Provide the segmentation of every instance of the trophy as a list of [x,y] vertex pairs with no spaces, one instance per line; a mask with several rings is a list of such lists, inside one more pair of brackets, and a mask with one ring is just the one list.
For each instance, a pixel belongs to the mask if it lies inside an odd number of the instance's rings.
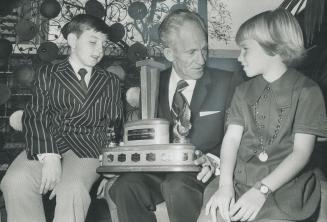
[[97,168],[97,172],[102,173],[140,172],[176,172],[180,171],[189,172],[198,172],[201,168],[194,164],[195,156],[194,152],[196,148],[188,141],[187,136],[191,128],[190,119],[190,112],[184,112],[183,117],[178,119],[175,123],[173,129],[174,142],[169,144],[169,121],[164,119],[156,118],[157,114],[157,107],[160,71],[166,68],[164,65],[151,59],[136,62],[137,67],[141,67],[141,120],[131,121],[124,124],[124,145],[113,147],[105,147],[100,158],[100,167]]

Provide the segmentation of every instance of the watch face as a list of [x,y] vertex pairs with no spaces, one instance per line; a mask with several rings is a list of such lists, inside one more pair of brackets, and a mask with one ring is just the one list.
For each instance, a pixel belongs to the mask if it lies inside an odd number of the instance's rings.
[[268,187],[262,185],[260,188],[260,190],[263,194],[267,194],[269,190]]

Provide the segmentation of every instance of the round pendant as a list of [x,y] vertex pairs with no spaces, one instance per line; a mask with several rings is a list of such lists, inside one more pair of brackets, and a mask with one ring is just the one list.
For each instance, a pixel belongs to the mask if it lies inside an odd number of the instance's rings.
[[264,162],[268,160],[268,154],[264,151],[260,153],[258,157],[261,162]]

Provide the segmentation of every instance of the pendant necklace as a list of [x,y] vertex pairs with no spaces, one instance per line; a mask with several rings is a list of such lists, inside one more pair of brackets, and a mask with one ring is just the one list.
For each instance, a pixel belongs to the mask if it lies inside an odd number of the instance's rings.
[[261,151],[258,156],[258,159],[262,162],[266,162],[268,159],[268,155],[263,146],[260,144],[261,146]]
[[[258,103],[257,101],[254,105],[254,113],[258,136],[259,141],[261,150],[257,157],[261,162],[265,162],[268,160],[269,156],[267,152],[265,147],[267,147],[271,145],[274,141],[278,134],[280,129],[284,110],[285,109],[281,108],[279,114],[278,113],[278,118],[275,130],[273,135],[270,139],[269,137],[268,140],[267,144],[264,144],[264,138],[262,133],[261,132],[263,125],[259,123],[257,113],[258,115],[257,109]],[[268,90],[270,89],[269,87]]]
[[261,162],[266,162],[268,159],[268,154],[264,151],[260,153],[258,157]]

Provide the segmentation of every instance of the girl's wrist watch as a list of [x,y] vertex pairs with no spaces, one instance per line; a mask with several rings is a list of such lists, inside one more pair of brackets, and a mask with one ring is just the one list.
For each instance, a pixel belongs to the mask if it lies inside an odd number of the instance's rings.
[[268,186],[264,184],[260,181],[258,182],[254,185],[255,190],[256,189],[260,191],[259,192],[265,196],[267,198],[272,192],[272,191]]

